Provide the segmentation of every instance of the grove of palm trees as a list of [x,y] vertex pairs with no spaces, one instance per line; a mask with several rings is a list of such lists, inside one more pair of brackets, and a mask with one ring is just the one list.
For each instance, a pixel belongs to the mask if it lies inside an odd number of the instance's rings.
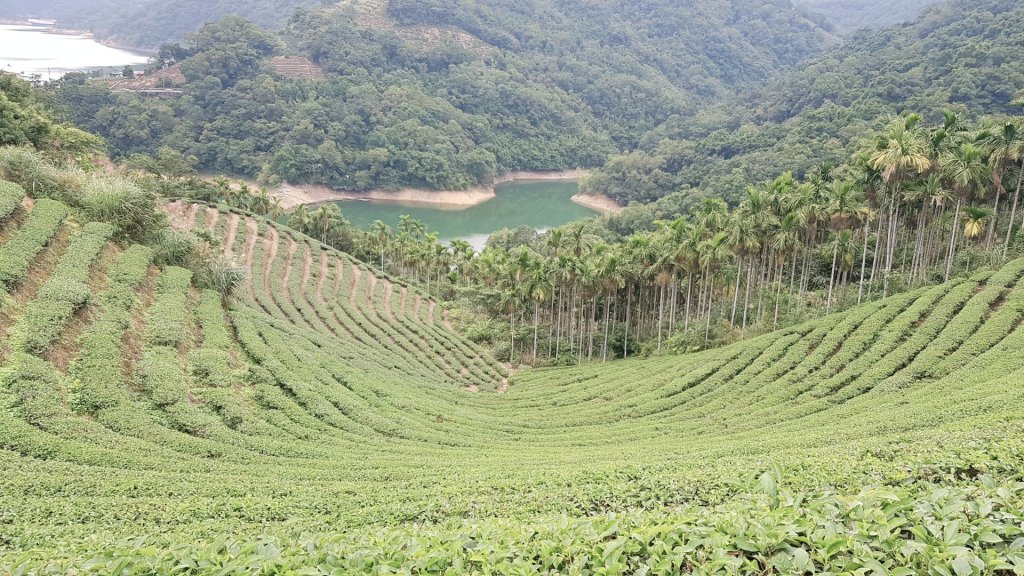
[[[394,230],[382,221],[344,241],[354,242],[357,252],[384,270],[420,284],[434,294],[504,318],[505,326],[491,335],[507,342],[499,356],[529,363],[594,361],[671,349],[684,350],[729,342],[925,285],[948,281],[951,276],[1003,263],[1020,249],[1016,236],[1024,221],[1019,205],[1024,159],[1024,126],[1020,118],[993,119],[977,125],[967,125],[950,112],[942,124],[928,125],[916,114],[895,118],[844,166],[824,166],[801,181],[787,173],[770,182],[750,186],[744,199],[734,208],[713,197],[705,199],[688,215],[651,224],[651,229],[619,238],[601,221],[576,223],[509,246],[492,245],[477,255],[463,240],[444,246],[419,223],[404,217]],[[344,226],[342,214],[322,208],[293,214],[291,223],[314,236]]]

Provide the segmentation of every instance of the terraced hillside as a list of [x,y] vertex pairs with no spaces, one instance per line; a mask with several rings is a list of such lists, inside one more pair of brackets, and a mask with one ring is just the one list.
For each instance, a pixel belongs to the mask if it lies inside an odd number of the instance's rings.
[[202,206],[170,206],[176,226],[210,231],[222,250],[250,270],[251,284],[226,308],[216,293],[192,290],[187,270],[152,265],[149,249],[106,244],[102,225],[77,226],[57,202],[22,203],[15,193],[0,189],[0,246],[0,279],[4,284],[0,434],[0,571],[108,574],[351,574],[672,574],[685,573],[1014,574],[1024,568],[1022,378],[1024,374],[1024,259],[944,285],[919,290],[740,344],[690,355],[518,373],[512,376],[448,328],[436,304],[334,251],[270,223]]

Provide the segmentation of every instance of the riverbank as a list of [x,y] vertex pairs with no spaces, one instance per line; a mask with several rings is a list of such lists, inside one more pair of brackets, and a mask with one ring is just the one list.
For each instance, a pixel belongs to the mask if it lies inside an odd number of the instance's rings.
[[[523,181],[577,181],[587,176],[590,171],[579,169],[562,171],[515,171],[504,174],[496,178],[493,185],[475,187],[464,190],[437,190],[410,188],[395,190],[373,190],[361,192],[341,191],[320,185],[302,184],[284,184],[268,192],[280,199],[282,205],[286,210],[290,210],[302,204],[316,204],[341,200],[358,200],[429,206],[444,209],[458,210],[478,205],[495,198],[497,186]],[[576,203],[603,212],[612,211],[618,207],[609,198],[601,203],[602,209],[580,202]]]
[[462,209],[481,204],[496,197],[494,187],[479,187],[458,191],[438,191],[426,189],[406,188],[392,191],[376,190],[362,192],[340,191],[320,185],[305,184],[301,185],[284,184],[268,192],[272,195],[278,197],[286,210],[290,210],[304,204],[317,204],[342,200],[357,200],[383,202],[401,204],[424,205],[439,208]]
[[578,181],[590,175],[590,171],[583,169],[574,169],[576,170],[553,171],[514,171],[495,177],[494,186],[519,181]]
[[0,19],[0,25],[24,27],[38,32],[57,35],[79,37],[91,40],[105,47],[148,57],[155,55],[157,51],[151,48],[142,48],[121,43],[113,39],[100,39],[92,32],[84,30],[61,28],[56,25],[44,25],[25,20],[19,20]]
[[578,193],[571,198],[571,201],[577,204],[602,213],[617,213],[622,211],[624,207],[608,196],[599,194],[588,194]]

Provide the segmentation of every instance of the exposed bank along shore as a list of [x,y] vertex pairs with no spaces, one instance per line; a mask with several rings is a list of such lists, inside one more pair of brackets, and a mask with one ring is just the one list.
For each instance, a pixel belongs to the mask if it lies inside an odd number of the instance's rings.
[[[92,32],[84,30],[61,28],[55,24],[42,24],[28,20],[22,20],[0,19],[0,25],[25,27],[41,33],[88,38],[106,47],[146,56],[152,56],[158,53],[155,49],[139,47],[122,43],[115,39],[98,37]],[[101,66],[98,68],[114,68],[117,66]]]
[[[565,171],[519,171],[507,173],[497,177],[492,186],[480,186],[462,190],[435,190],[412,188],[405,188],[397,190],[376,190],[357,192],[335,190],[325,186],[305,184],[301,185],[283,184],[270,192],[279,198],[283,207],[289,210],[303,204],[315,204],[343,200],[359,200],[428,205],[441,208],[461,209],[480,204],[495,198],[495,186],[518,181],[577,181],[589,174],[587,170],[569,170]],[[575,203],[603,212],[615,211],[621,209],[614,201],[606,197],[576,194],[572,199]]]

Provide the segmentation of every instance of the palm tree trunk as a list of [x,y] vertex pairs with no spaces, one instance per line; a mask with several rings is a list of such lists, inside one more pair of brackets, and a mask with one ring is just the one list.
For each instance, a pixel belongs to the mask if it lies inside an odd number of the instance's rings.
[[869,230],[870,219],[865,218],[864,233],[865,237],[862,252],[862,263],[859,281],[858,296],[858,305],[862,302],[864,284],[866,268],[866,257],[869,238],[870,235]]
[[538,300],[534,300],[534,322],[533,355],[533,363],[536,364],[537,352],[538,336],[539,314],[539,305],[537,301]]
[[778,267],[777,276],[776,280],[777,286],[776,290],[773,323],[773,329],[777,328],[778,321],[779,307],[781,296],[782,284],[783,286],[782,278],[783,266],[784,262],[779,262]]
[[646,314],[644,306],[644,296],[646,291],[644,288],[642,280],[638,281],[638,295],[637,300],[638,302],[636,318],[636,332],[638,339],[642,339],[644,337],[643,330],[643,321]]
[[575,314],[578,290],[577,286],[574,285],[572,289],[568,310],[569,315],[567,319],[568,323],[568,331],[569,341],[568,343],[570,355],[574,353],[575,328],[574,323]]
[[743,261],[742,253],[740,254],[737,260],[737,266],[736,279],[734,291],[734,296],[730,320],[730,328],[735,328],[735,319],[738,302],[741,273]]
[[914,261],[911,273],[912,283],[916,283],[917,280],[924,275],[925,265],[926,232],[927,228],[928,218],[930,211],[927,204],[924,204],[919,214],[918,230],[916,236]]
[[628,337],[629,333],[630,319],[632,296],[632,286],[627,286],[627,304],[625,316],[625,328],[623,350],[623,360],[628,356]]
[[557,308],[558,308],[556,325],[557,325],[555,341],[556,339],[555,348],[555,357],[557,358],[560,354],[562,323],[562,321],[564,288],[559,290],[558,303]]
[[709,338],[712,311],[713,299],[714,279],[713,277],[709,277],[709,288],[707,312],[705,336],[705,342],[706,344]]
[[658,316],[658,327],[657,350],[659,352],[661,351],[662,341],[662,336],[663,318],[665,299],[665,285],[660,285],[660,300]]
[[510,313],[510,330],[511,334],[510,355],[509,360],[510,364],[514,364],[515,340],[515,318],[514,307]]
[[763,307],[763,286],[766,273],[768,254],[767,245],[765,245],[762,250],[760,265],[760,269],[758,273],[758,284],[757,297],[758,295],[757,312],[756,316],[758,323],[761,320]]
[[746,285],[745,289],[744,306],[742,322],[742,326],[745,330],[747,323],[749,307],[749,300],[753,269],[753,259],[748,259],[748,268]]
[[793,308],[793,294],[795,285],[796,271],[796,267],[798,259],[798,245],[794,245],[790,273],[790,282],[787,299],[787,314],[791,313]]
[[999,217],[998,212],[1002,189],[1001,185],[997,187],[995,200],[989,228],[986,240],[986,249],[990,249],[993,240],[997,222]]
[[676,273],[672,272],[672,283],[669,284],[669,337],[671,338],[676,331],[676,293],[680,292],[676,288]]
[[586,302],[581,301],[580,305],[579,326],[578,355],[577,353],[578,365],[581,365],[584,352],[584,318],[586,310]]
[[692,274],[688,273],[687,275],[688,281],[688,286],[686,300],[684,322],[684,332],[688,332],[688,327],[690,318],[691,306],[691,301],[693,281]]
[[606,292],[605,298],[604,315],[604,330],[602,350],[602,363],[606,362],[607,358],[607,349],[609,333],[609,306],[611,298]]
[[876,244],[873,253],[873,260],[871,272],[868,284],[868,289],[867,296],[869,299],[873,290],[876,273],[880,261],[879,256],[879,250],[882,240],[881,235],[882,223],[884,219],[879,213],[878,225],[876,231]]
[[597,321],[597,298],[595,297],[591,305],[591,315],[588,329],[589,333],[588,338],[588,362],[593,361],[594,341],[594,333],[596,329]]
[[939,222],[939,226],[932,225],[933,230],[931,235],[929,248],[930,252],[929,259],[929,266],[937,264],[941,259],[940,253],[948,252],[948,249],[943,248],[944,244],[942,235],[943,231],[941,224],[944,220],[948,207],[943,204],[936,218],[933,219],[933,222]]
[[894,198],[892,213],[888,229],[888,235],[885,273],[883,277],[883,299],[887,298],[888,294],[889,278],[892,268],[899,232],[898,224],[899,220],[899,205],[898,200]]
[[959,226],[959,216],[962,200],[962,198],[958,195],[952,226],[952,230],[949,249],[947,255],[946,272],[945,270],[944,282],[948,282],[952,267],[955,251],[957,235]]
[[1022,182],[1024,179],[1024,160],[1022,161],[1020,169],[1010,217],[1003,250],[1003,258],[1005,259],[1011,239],[1013,233],[1014,221],[1019,199]]
[[838,235],[834,242],[834,247],[832,259],[831,270],[828,294],[826,305],[826,314],[830,314],[836,271],[835,269],[838,251]]
[[[551,305],[548,314],[547,322],[548,322],[549,343],[548,352],[548,357],[551,358],[554,345],[554,335],[555,329],[554,324],[556,300],[553,291],[551,301]],[[557,286],[553,285],[553,290],[558,290]]]

